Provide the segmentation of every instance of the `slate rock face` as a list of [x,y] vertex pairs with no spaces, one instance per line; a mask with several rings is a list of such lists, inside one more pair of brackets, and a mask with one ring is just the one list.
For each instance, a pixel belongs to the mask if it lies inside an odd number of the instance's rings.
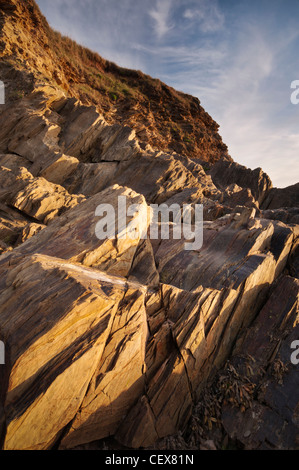
[[[277,191],[261,168],[253,171],[224,158],[207,170],[197,161],[179,153],[144,144],[130,126],[107,121],[96,107],[88,105],[52,84],[35,82],[32,90],[13,104],[3,107],[0,117],[0,336],[5,345],[5,364],[0,366],[0,425],[1,447],[6,450],[87,448],[88,444],[111,438],[129,448],[166,446],[165,439],[183,432],[186,440],[198,429],[198,436],[192,441],[195,448],[223,448],[222,437],[246,449],[294,449],[298,444],[298,366],[291,362],[291,344],[298,339],[298,256],[299,230],[296,186]],[[186,238],[173,238],[173,221],[169,220],[170,238],[150,238],[152,204],[178,205],[183,214],[184,205],[190,205],[192,230],[195,226],[195,205],[203,204],[203,246],[199,249],[185,250]],[[103,205],[111,209],[115,217],[109,216],[115,231],[113,236],[99,238],[97,228],[101,217],[97,211]],[[125,227],[118,225],[126,209],[133,204],[135,208],[126,218]],[[207,415],[194,415],[209,399],[215,408],[206,406]],[[0,7],[4,13],[19,12],[9,7],[17,2],[11,1]],[[126,207],[119,211],[119,199],[126,199]],[[135,237],[128,236],[133,225]]]
[[[1,294],[1,332],[6,345],[7,356],[6,376],[1,382],[1,388],[6,390],[4,408],[6,428],[4,449],[47,449],[57,438],[61,431],[73,418],[79,407],[89,385],[93,373],[103,351],[117,307],[117,301],[122,297],[124,288],[122,284],[116,287],[103,277],[103,291],[100,287],[100,277],[93,280],[93,274],[83,269],[72,270],[72,265],[64,266],[60,260],[41,256],[29,256],[8,272],[8,277],[1,277],[5,286]],[[108,286],[110,296],[104,293]]]
[[263,202],[263,206],[262,206],[264,210],[273,210],[283,208],[298,208],[299,202],[299,183],[285,188],[280,189],[276,188],[272,188],[267,195],[266,199]]

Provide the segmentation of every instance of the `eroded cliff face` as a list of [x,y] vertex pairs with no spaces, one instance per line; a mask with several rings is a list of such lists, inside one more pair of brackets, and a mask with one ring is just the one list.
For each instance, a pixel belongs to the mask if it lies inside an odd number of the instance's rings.
[[[23,97],[0,108],[0,339],[5,345],[5,365],[0,365],[0,412],[1,444],[4,449],[99,448],[105,440],[129,448],[152,447],[205,448],[235,445],[250,449],[298,447],[298,366],[291,363],[291,343],[299,338],[298,209],[292,188],[284,191],[283,208],[266,203],[275,198],[270,179],[260,170],[251,171],[233,162],[220,162],[207,173],[198,161],[177,152],[165,152],[141,141],[132,126],[107,121],[97,107],[85,104],[46,79],[35,82]],[[186,251],[184,239],[143,238],[150,225],[150,205],[162,203],[184,205],[204,204],[203,245],[199,250]],[[119,196],[140,208],[128,219],[138,218],[140,210],[147,214],[134,238],[123,237],[123,229],[117,232],[114,239],[99,239],[96,234],[96,208],[106,203],[115,209],[117,228]],[[9,1],[0,3],[5,15],[17,14],[22,5]]]
[[218,132],[219,126],[201,106],[198,99],[177,91],[158,80],[137,71],[122,68],[104,59],[51,29],[33,0],[7,0],[0,3],[0,52],[1,56],[0,79],[6,83],[9,98],[13,100],[33,89],[36,83],[40,81],[59,86],[63,91],[87,104],[95,104],[100,112],[110,124],[116,123],[125,124],[136,130],[139,139],[144,145],[148,143],[158,150],[173,151],[208,162],[214,162],[223,158],[230,159],[227,148]]

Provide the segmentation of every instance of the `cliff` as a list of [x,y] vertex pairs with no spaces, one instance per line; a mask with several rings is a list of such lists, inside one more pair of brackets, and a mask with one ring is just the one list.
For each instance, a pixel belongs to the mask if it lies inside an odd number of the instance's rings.
[[[0,364],[0,446],[6,450],[86,449],[123,448],[187,449],[226,448],[259,449],[294,449],[298,447],[299,367],[291,361],[291,345],[299,338],[299,210],[295,186],[278,192],[261,169],[252,171],[232,161],[217,132],[218,127],[194,99],[138,72],[125,71],[52,32],[33,1],[1,1],[1,69],[7,89],[8,102],[0,107],[0,339],[5,347],[5,364]],[[203,205],[203,246],[199,249],[185,250],[188,237],[150,238],[150,213],[154,204],[177,205],[182,212],[188,203],[194,230],[197,205]],[[131,91],[115,98],[87,78],[88,64],[102,72],[104,85],[108,76]],[[113,208],[115,237],[102,239],[97,237],[98,206]],[[118,224],[123,214],[118,205],[120,196],[136,208],[128,214],[128,224],[139,223],[134,237],[129,237],[130,226]],[[190,125],[195,144],[189,147],[180,137],[169,137],[168,123],[176,123],[183,133]],[[63,62],[68,46],[80,52],[80,58]],[[82,94],[80,76],[84,77],[86,88]],[[174,228],[174,220],[169,221],[170,236]],[[140,125],[146,127],[146,136],[141,132]],[[200,165],[206,159],[209,169]]]
[[139,140],[150,144],[158,150],[173,151],[208,162],[214,162],[222,158],[230,159],[226,146],[218,133],[219,126],[200,105],[199,99],[177,91],[158,80],[137,71],[122,68],[93,52],[78,45],[70,39],[51,29],[33,0],[20,1],[16,0],[8,0],[0,3],[1,24],[0,43],[1,65],[0,71],[2,79],[7,85],[10,99],[15,99],[33,89],[36,82],[40,80],[59,87],[70,96],[80,99],[83,103],[96,105],[99,111],[109,123],[124,123],[135,129]]

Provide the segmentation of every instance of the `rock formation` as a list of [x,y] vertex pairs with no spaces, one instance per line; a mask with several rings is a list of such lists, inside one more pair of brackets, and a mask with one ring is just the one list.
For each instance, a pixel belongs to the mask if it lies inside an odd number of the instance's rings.
[[219,126],[202,107],[198,99],[173,89],[160,81],[140,72],[123,68],[78,45],[70,39],[51,29],[33,0],[8,0],[0,2],[0,47],[1,61],[0,68],[1,80],[5,82],[8,95],[12,101],[34,89],[36,81],[53,85],[86,104],[96,105],[109,124],[121,124],[134,128],[140,142],[144,145],[149,144],[164,151],[173,151],[208,162],[216,161],[223,158],[230,160],[227,147],[223,142],[218,132]]
[[[5,345],[5,365],[0,365],[0,425],[1,447],[6,450],[33,450],[86,448],[93,443],[100,448],[105,438],[126,448],[200,448],[237,446],[247,449],[293,449],[298,447],[299,409],[298,367],[290,361],[292,342],[299,339],[299,297],[298,262],[299,228],[298,185],[284,190],[273,189],[269,177],[260,169],[252,171],[232,161],[223,148],[214,123],[196,102],[160,84],[161,90],[171,96],[171,106],[182,112],[181,119],[193,128],[197,142],[188,153],[184,147],[170,145],[158,125],[151,127],[143,118],[155,116],[139,101],[129,117],[112,121],[109,112],[103,113],[105,96],[100,107],[82,102],[74,84],[77,79],[70,64],[66,75],[57,65],[58,58],[49,41],[52,33],[33,1],[1,1],[2,71],[14,70],[9,89],[11,94],[14,81],[23,85],[24,95],[0,108],[0,339]],[[203,245],[201,249],[186,251],[184,239],[143,237],[149,230],[152,204],[203,205]],[[103,239],[97,238],[97,206],[108,203],[115,211],[115,237]],[[120,197],[139,208],[127,218],[129,224],[140,221],[134,238],[125,236],[130,226],[119,228],[118,202]],[[205,133],[200,141],[198,136],[204,121],[211,140],[207,150]],[[28,21],[19,21],[22,13],[35,24],[35,32],[29,33]],[[148,139],[140,138],[137,120],[147,129]],[[115,75],[121,70],[103,61],[102,67]],[[140,86],[148,87],[154,83],[139,73]],[[28,49],[25,67],[11,55],[23,55]],[[40,76],[30,76],[31,70],[37,64]],[[126,80],[134,82],[134,74],[126,71]],[[35,47],[27,48],[30,37]],[[202,161],[207,161],[209,168],[203,169]]]

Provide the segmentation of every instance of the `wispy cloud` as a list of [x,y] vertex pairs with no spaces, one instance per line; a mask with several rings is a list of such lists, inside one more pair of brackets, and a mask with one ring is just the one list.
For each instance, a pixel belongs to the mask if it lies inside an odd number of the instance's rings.
[[[220,133],[229,147],[229,152],[236,161],[251,168],[262,167],[269,175],[276,186],[280,187],[296,183],[299,179],[298,151],[299,147],[298,131],[299,113],[299,104],[296,108],[290,104],[290,85],[292,77],[296,77],[295,71],[290,75],[286,69],[290,52],[299,36],[299,32],[291,28],[280,34],[267,25],[261,25],[250,21],[241,23],[235,33],[235,40],[232,44],[223,33],[221,45],[202,36],[200,46],[195,45],[176,47],[165,46],[149,52],[154,55],[160,55],[160,61],[168,66],[175,62],[178,66],[175,72],[162,74],[161,78],[173,86],[196,96],[200,99],[203,106],[220,125]],[[289,64],[290,70],[294,69]]]
[[[175,79],[184,77],[188,79],[191,67],[195,72],[198,67],[208,67],[212,69],[216,67],[218,62],[226,57],[226,55],[223,48],[216,49],[205,43],[202,47],[182,46],[175,47],[170,45],[164,45],[159,47],[151,46],[135,45],[135,50],[144,52],[153,57],[160,58],[164,65],[171,66],[169,65],[181,66],[181,70],[175,74]],[[164,77],[170,78],[171,77],[164,73]]]
[[156,0],[156,4],[155,8],[151,9],[149,12],[150,17],[154,20],[154,28],[157,35],[158,39],[160,39],[168,33],[173,27],[173,26],[170,22],[171,0]]
[[198,0],[196,8],[188,8],[184,11],[183,16],[187,19],[194,22],[198,23],[203,33],[209,33],[213,32],[218,31],[222,28],[225,22],[225,15],[220,9],[217,1],[213,0]]

